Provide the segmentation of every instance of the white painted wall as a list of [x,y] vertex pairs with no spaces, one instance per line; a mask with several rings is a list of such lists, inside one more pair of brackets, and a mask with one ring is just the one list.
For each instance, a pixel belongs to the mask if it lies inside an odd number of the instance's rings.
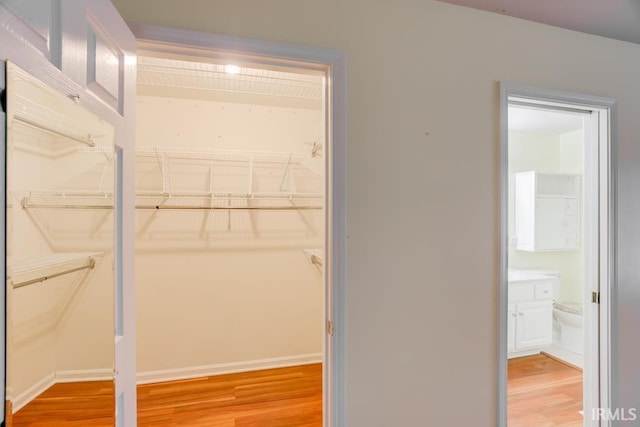
[[[302,360],[312,357],[316,362],[322,358],[323,316],[323,282],[318,270],[303,251],[304,248],[321,248],[323,244],[323,210],[313,211],[212,211],[138,211],[137,216],[136,295],[137,304],[138,372],[145,381],[151,371],[161,371],[165,377],[194,374],[199,370],[213,372],[281,362],[271,359]],[[153,146],[310,153],[311,147],[303,142],[324,141],[321,108],[287,108],[274,105],[138,96],[137,146]],[[210,162],[174,162],[170,165],[172,190],[207,190]],[[248,191],[248,162],[236,166],[217,164],[213,165],[215,191]],[[254,191],[278,191],[284,170],[284,163],[275,165],[255,164]],[[324,176],[302,166],[294,166],[297,191],[323,192]],[[137,184],[140,189],[160,189],[159,172],[156,160],[138,163]]]
[[[7,287],[7,385],[10,390],[9,397],[19,406],[25,403],[25,393],[34,388],[36,395],[49,385],[56,374],[62,371],[84,371],[81,376],[95,377],[94,372],[107,373],[113,366],[113,274],[112,270],[113,216],[109,211],[22,208],[22,199],[33,191],[44,190],[98,190],[106,165],[105,190],[110,189],[113,173],[109,163],[102,153],[79,153],[76,142],[62,142],[60,138],[10,119],[8,134],[7,179],[9,205],[7,209],[7,251],[10,267],[13,260],[30,259],[37,263],[38,257],[69,252],[102,252],[94,269],[69,274],[19,288]],[[112,147],[114,129],[64,98],[62,103],[56,105],[57,112],[73,117],[80,123],[77,134],[82,127],[95,136],[96,146]],[[45,104],[50,100],[28,83],[20,82],[13,85],[9,99],[10,111],[16,111],[17,105],[14,96],[21,96]],[[62,270],[54,268],[34,272],[30,277],[38,277]],[[42,120],[52,120],[43,115]]]
[[[515,173],[534,170],[539,172],[556,173],[574,173],[583,174],[583,134],[582,130],[557,134],[530,132],[511,130],[509,134],[509,191],[508,198],[509,220],[508,224],[510,236],[515,236]],[[559,297],[561,301],[570,301],[582,304],[584,298],[583,291],[583,284],[584,236],[581,235],[579,249],[570,251],[538,252],[530,252],[518,250],[514,247],[509,247],[509,268],[554,270],[560,272],[561,282]],[[580,217],[581,224],[584,224],[584,210],[581,205]]]
[[347,337],[347,423],[350,427],[407,425],[495,427],[497,409],[499,246],[499,80],[611,97],[619,99],[618,140],[618,270],[620,341],[614,381],[620,407],[635,407],[640,401],[640,344],[637,339],[637,326],[640,322],[640,272],[636,266],[640,251],[640,193],[636,190],[640,177],[640,121],[636,118],[640,107],[640,46],[429,0],[308,2],[237,0],[162,2],[153,0],[113,1],[128,21],[343,50],[347,59],[348,198],[347,311],[345,328]]

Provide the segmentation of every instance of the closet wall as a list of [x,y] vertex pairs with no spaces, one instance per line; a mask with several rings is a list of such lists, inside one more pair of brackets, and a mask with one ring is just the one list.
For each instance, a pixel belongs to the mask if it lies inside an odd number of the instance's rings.
[[[61,381],[109,378],[113,377],[113,274],[112,269],[113,217],[111,209],[77,209],[64,206],[94,204],[95,196],[66,197],[75,192],[111,191],[113,172],[110,156],[113,146],[113,128],[64,97],[61,102],[50,89],[42,89],[22,76],[10,82],[8,125],[7,168],[8,197],[7,202],[7,399],[12,400],[14,413],[54,383]],[[84,152],[87,146],[64,135],[92,135],[93,144],[106,152]],[[59,274],[83,266],[90,257],[95,261],[94,267],[66,274]],[[49,101],[59,101],[54,108],[50,107]],[[105,205],[112,203],[107,196]],[[45,130],[47,125],[56,131]]]
[[[152,191],[165,185],[170,188],[169,197],[156,199],[154,203],[195,207],[187,209],[137,209],[136,295],[139,380],[144,381],[301,363],[321,360],[322,354],[324,288],[321,268],[312,262],[307,249],[321,249],[324,244],[324,209],[294,209],[296,205],[322,207],[323,199],[301,200],[246,200],[241,197],[230,200],[224,197],[225,192],[324,193],[324,157],[321,151],[312,156],[313,143],[324,143],[324,121],[321,101],[236,93],[232,91],[197,93],[185,91],[159,95],[153,88],[139,85],[137,112],[137,148],[156,147],[171,148],[164,164],[160,154],[139,159],[137,166],[137,187],[139,191]],[[188,191],[202,192],[212,190],[219,196],[179,198]],[[242,209],[270,205],[287,206],[288,210]],[[223,206],[228,204],[242,208],[237,210],[207,209],[208,205]],[[224,162],[214,155],[219,150],[233,150]],[[263,162],[264,153],[276,158]]]

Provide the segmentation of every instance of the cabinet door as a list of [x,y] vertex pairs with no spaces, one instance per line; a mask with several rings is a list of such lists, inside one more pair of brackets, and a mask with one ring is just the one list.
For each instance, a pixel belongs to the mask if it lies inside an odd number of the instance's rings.
[[535,250],[556,250],[561,249],[565,246],[564,235],[564,227],[563,222],[565,207],[565,202],[563,198],[550,198],[538,197],[536,200],[535,223]]
[[515,304],[509,304],[508,308],[507,345],[507,351],[509,352],[515,350],[515,344],[516,322],[516,308]]
[[516,341],[515,345],[518,350],[523,349],[548,345],[552,342],[552,301],[544,301],[542,302],[521,303],[516,305]]

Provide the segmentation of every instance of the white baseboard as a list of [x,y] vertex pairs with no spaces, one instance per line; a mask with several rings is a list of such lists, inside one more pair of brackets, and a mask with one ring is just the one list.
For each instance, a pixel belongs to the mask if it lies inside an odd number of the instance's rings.
[[37,382],[22,393],[13,399],[8,393],[7,400],[12,400],[12,411],[14,414],[56,383],[79,382],[108,380],[113,378],[113,369],[102,369],[66,371],[56,371],[51,373]]
[[248,361],[217,364],[182,368],[140,372],[137,375],[137,384],[143,384],[190,379],[194,378],[267,369],[288,367],[292,366],[312,364],[322,362],[322,353],[299,355]]
[[97,381],[112,380],[114,377],[114,373],[113,369],[106,368],[104,369],[79,370],[55,371],[55,383],[61,383],[78,382]]
[[508,359],[521,357],[540,354],[542,348],[533,348],[535,349],[524,350],[509,352],[507,357]]
[[52,372],[38,381],[26,390],[19,395],[12,399],[12,412],[15,413],[25,406],[34,399],[53,385],[55,384],[55,372]]
[[[137,373],[137,384],[145,384],[188,379],[226,374],[311,364],[322,362],[322,353],[315,353],[292,356],[236,362],[172,369],[142,372]],[[13,413],[17,412],[53,385],[57,383],[79,382],[108,380],[113,378],[113,369],[105,369],[79,370],[70,370],[53,372],[40,380],[14,399],[7,395],[7,400],[12,400]]]

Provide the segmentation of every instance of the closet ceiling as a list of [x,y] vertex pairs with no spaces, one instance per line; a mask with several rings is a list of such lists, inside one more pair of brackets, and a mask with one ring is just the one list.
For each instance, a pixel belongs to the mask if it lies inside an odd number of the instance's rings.
[[440,0],[440,1],[502,14],[572,30],[640,44],[640,1],[636,0],[523,0]]
[[207,63],[182,60],[139,56],[138,61],[138,83],[139,93],[147,95],[218,100],[234,100],[228,98],[236,98],[240,102],[264,102],[312,105],[321,105],[323,93],[323,77],[319,75],[270,70],[245,66],[236,67],[233,73],[228,72],[228,64]]

